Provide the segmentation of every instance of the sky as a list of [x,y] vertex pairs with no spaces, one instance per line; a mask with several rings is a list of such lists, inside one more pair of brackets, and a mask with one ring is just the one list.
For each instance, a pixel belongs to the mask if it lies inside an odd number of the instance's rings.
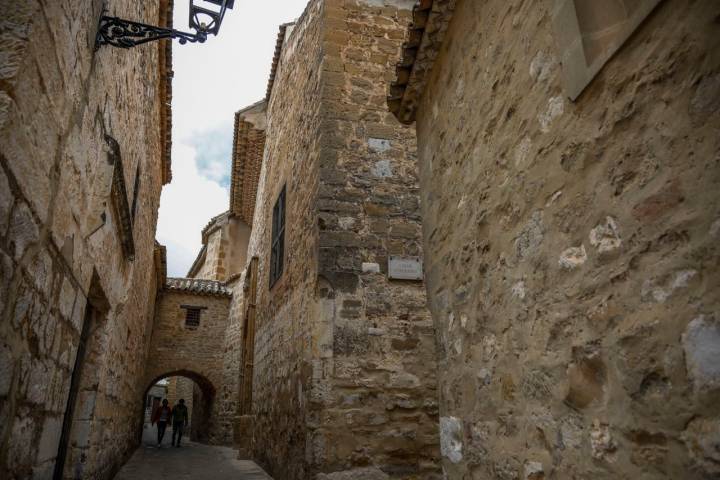
[[[235,112],[262,99],[266,91],[279,25],[297,19],[304,9],[308,0],[235,0],[234,9],[227,12],[218,36],[210,36],[204,44],[173,44],[172,154],[172,182],[163,188],[161,199],[157,232],[157,240],[167,247],[168,276],[181,277],[185,276],[201,247],[201,230],[212,217],[228,209],[233,126]],[[188,31],[189,0],[175,0],[174,25],[177,30]]]

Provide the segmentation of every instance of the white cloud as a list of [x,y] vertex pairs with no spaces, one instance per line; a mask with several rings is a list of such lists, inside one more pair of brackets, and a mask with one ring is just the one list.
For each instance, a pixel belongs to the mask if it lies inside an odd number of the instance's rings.
[[228,191],[215,182],[199,174],[195,160],[196,152],[190,147],[181,144],[173,147],[173,181],[163,189],[160,206],[158,228],[158,241],[168,248],[168,276],[185,276],[201,246],[201,230],[213,216],[228,209]]
[[[213,142],[225,142],[231,146],[234,112],[259,100],[264,97],[276,41],[279,25],[297,18],[304,10],[307,0],[235,0],[235,9],[228,11],[217,38],[212,36],[203,44],[173,44],[173,115],[172,182],[163,189],[157,233],[158,240],[168,248],[168,274],[172,276],[184,276],[201,247],[201,230],[212,217],[228,209],[228,189],[220,186],[227,183],[230,159],[221,160],[222,150]],[[174,20],[175,29],[187,31],[188,1],[175,1]],[[199,153],[193,146],[204,149]],[[198,156],[202,159],[199,167]],[[224,137],[217,132],[225,132]]]
[[[280,24],[297,19],[304,9],[308,0],[236,0],[234,10],[228,10],[218,36],[210,36],[204,44],[174,44],[173,54],[175,75],[173,82],[174,135],[177,140],[182,140],[195,132],[217,128],[233,120],[234,112],[263,98],[265,93],[278,32]],[[174,24],[178,29],[187,30],[187,1],[175,1]]]

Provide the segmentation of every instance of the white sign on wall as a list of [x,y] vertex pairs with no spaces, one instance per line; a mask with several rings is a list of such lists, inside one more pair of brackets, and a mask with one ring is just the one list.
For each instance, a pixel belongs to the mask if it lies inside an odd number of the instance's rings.
[[423,264],[420,257],[391,255],[388,259],[388,275],[389,279],[408,280],[423,280]]

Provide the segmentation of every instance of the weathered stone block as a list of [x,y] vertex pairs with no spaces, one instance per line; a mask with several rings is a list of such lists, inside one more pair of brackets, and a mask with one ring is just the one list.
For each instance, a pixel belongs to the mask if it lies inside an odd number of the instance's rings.
[[62,429],[63,419],[60,415],[60,417],[50,417],[45,419],[42,429],[38,446],[37,456],[36,458],[38,463],[42,463],[56,457],[58,452],[58,446]]
[[16,261],[22,257],[28,247],[36,243],[39,238],[39,228],[33,217],[32,213],[25,202],[16,205],[12,215],[8,235],[14,246],[14,257]]
[[693,380],[696,390],[720,388],[720,323],[713,318],[702,315],[692,320],[688,325],[683,336],[683,343],[687,368]]

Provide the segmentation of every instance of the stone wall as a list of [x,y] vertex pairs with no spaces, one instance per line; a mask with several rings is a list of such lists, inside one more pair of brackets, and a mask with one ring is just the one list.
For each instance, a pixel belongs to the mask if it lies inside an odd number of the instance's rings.
[[717,1],[662,2],[591,82],[575,102],[568,101],[561,87],[560,65],[552,27],[552,2],[460,0],[419,106],[417,118],[428,289],[439,344],[443,465],[449,478],[671,478],[700,479],[720,476],[717,445],[720,441],[720,307],[718,270],[720,223],[720,36]]
[[188,274],[189,277],[222,281],[227,281],[240,274],[246,263],[247,246],[250,234],[250,227],[236,215],[230,212],[225,212],[211,220],[202,232],[203,247]]
[[[219,402],[217,394],[223,381],[222,375],[224,356],[224,335],[228,325],[229,294],[205,295],[187,291],[170,291],[165,288],[160,299],[156,312],[146,369],[144,376],[146,389],[162,378],[180,375],[196,383],[202,393],[202,402],[193,402],[194,414],[193,429],[200,441],[212,443],[225,443],[231,432],[226,432],[226,423],[218,413],[216,406]],[[189,329],[186,324],[186,309],[181,306],[193,306],[202,308],[199,327]]]
[[[242,315],[236,313],[238,306],[237,299],[233,295],[228,311],[228,321],[226,330],[223,336],[223,353],[222,380],[218,395],[217,412],[224,436],[222,443],[230,445],[238,442],[234,434],[234,427],[233,423],[237,414],[239,394],[239,382],[242,345]],[[241,275],[227,285],[229,289],[235,291],[245,278]]]
[[326,1],[324,11],[322,108],[320,178],[318,203],[320,281],[317,286],[319,322],[314,323],[313,389],[311,393],[312,454],[315,467],[324,472],[343,472],[366,466],[395,478],[437,478],[439,467],[434,333],[423,282],[389,280],[388,256],[422,256],[415,132],[412,128],[403,126],[385,109],[386,87],[382,81],[395,63],[413,2]]
[[183,399],[188,410],[188,416],[192,421],[193,401],[194,391],[196,387],[196,383],[192,379],[181,376],[173,376],[168,379],[167,390],[167,398],[170,406],[172,407],[178,404],[179,400]]
[[[433,332],[422,282],[387,281],[387,259],[390,254],[422,256],[414,134],[385,111],[384,87],[374,80],[387,72],[396,57],[410,13],[407,2],[349,2],[312,0],[296,25],[282,27],[281,41],[271,80],[264,157],[257,194],[248,258],[259,257],[259,271],[252,399],[254,420],[253,455],[277,478],[341,478],[345,475],[370,475],[374,478],[437,478],[439,450]],[[284,184],[287,190],[284,271],[272,287],[269,278],[272,209]],[[233,315],[241,314],[246,301],[240,281],[234,291]]]
[[[128,51],[104,47],[94,52],[95,33],[102,2],[52,1],[3,2],[4,19],[0,31],[0,244],[0,478],[51,478],[54,468],[80,335],[85,322],[89,322],[87,356],[79,386],[65,476],[81,475],[100,479],[109,478],[138,442],[145,384],[141,384],[155,294],[153,242],[164,167],[161,160],[166,145],[160,128],[164,104],[164,47],[161,42]],[[120,0],[113,2],[114,13],[152,23],[166,23],[158,1],[139,2]],[[140,179],[134,216],[127,208],[133,204],[137,175]],[[92,308],[86,319],[88,296]],[[134,260],[129,246],[134,243]]]
[[[317,278],[317,232],[314,200],[317,196],[317,172],[321,146],[319,136],[321,41],[322,2],[312,1],[295,30],[284,28],[285,44],[275,80],[276,89],[269,99],[265,149],[258,187],[248,257],[259,257],[259,271],[253,381],[254,442],[252,455],[274,478],[309,478],[306,456],[308,437],[307,404],[311,381],[312,343],[311,330],[313,295]],[[269,285],[270,244],[272,211],[282,186],[287,185],[284,274],[271,291]],[[233,291],[242,306],[242,283]]]

